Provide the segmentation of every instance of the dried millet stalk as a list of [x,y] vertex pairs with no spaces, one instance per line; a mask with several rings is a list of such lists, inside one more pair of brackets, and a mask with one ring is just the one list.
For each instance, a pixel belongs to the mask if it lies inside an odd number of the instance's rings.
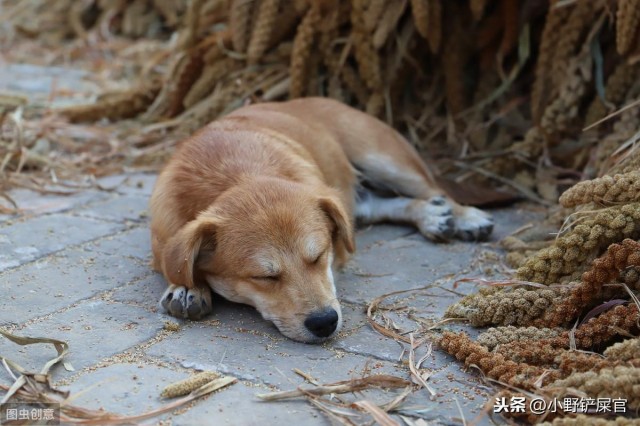
[[411,9],[414,23],[417,31],[423,38],[428,39],[429,25],[429,0],[411,0]]
[[372,33],[377,26],[384,12],[388,2],[385,0],[369,0],[366,10],[364,12],[364,21],[365,27],[368,31]]
[[[606,83],[605,90],[606,101],[615,107],[621,104],[625,99],[632,85],[637,81],[640,71],[640,64],[631,64],[624,61],[619,64],[608,78]],[[608,111],[600,96],[596,96],[589,107],[585,119],[585,124],[589,125],[605,117]]]
[[500,354],[490,353],[485,347],[470,340],[469,336],[463,333],[458,334],[450,332],[445,332],[439,342],[440,346],[448,353],[463,361],[467,367],[474,365],[481,369],[485,375],[489,377],[507,384],[525,389],[534,389],[534,383],[542,378],[543,384],[556,380],[560,375],[556,372],[552,371],[543,376],[545,370],[537,367],[510,361]]
[[570,388],[573,390],[583,391],[589,398],[609,398],[614,399],[621,398],[627,400],[627,409],[634,410],[640,407],[640,368],[624,366],[617,366],[613,368],[605,368],[595,372],[591,371],[579,373],[575,373],[563,379],[558,380],[550,384],[547,388],[550,391]]
[[[632,151],[629,156],[625,153],[614,156],[615,151],[617,150],[639,130],[638,121],[638,109],[630,108],[619,115],[613,125],[613,129],[598,145],[596,149],[596,157],[594,160],[594,164],[598,165],[598,175],[607,175],[622,174],[640,169],[640,156],[638,156],[638,150]],[[640,93],[640,80],[630,90],[626,105],[636,101]]]
[[223,58],[209,65],[205,68],[200,76],[191,87],[183,99],[183,104],[186,109],[191,107],[211,93],[217,84],[232,71],[240,67],[240,62],[230,58]]
[[442,42],[442,8],[443,8],[441,0],[429,0],[428,26],[427,33],[428,31],[427,39],[431,52],[434,54],[438,53]]
[[559,328],[547,328],[525,327],[504,326],[500,327],[493,327],[482,333],[477,337],[477,342],[492,350],[497,346],[513,342],[527,340],[535,340],[546,339],[558,336],[563,330]]
[[[573,3],[573,6],[566,6],[570,8],[570,13],[566,20],[558,29],[560,33],[555,44],[551,46],[552,50],[553,59],[550,64],[550,71],[548,75],[552,83],[552,95],[559,92],[559,88],[571,73],[567,72],[571,62],[580,50],[585,50],[585,47],[580,48],[587,33],[592,30],[593,23],[595,22],[596,11],[603,7],[603,0],[596,0],[584,1],[580,0]],[[549,12],[554,13],[560,12],[559,8],[554,8]]]
[[548,99],[552,99],[555,94],[551,92],[552,84],[551,79],[549,76],[551,67],[554,61],[554,52],[559,40],[563,33],[562,29],[566,25],[567,19],[571,11],[570,7],[555,8],[553,2],[550,6],[544,22],[544,27],[535,70],[535,80],[532,88],[531,99],[531,105],[533,118],[535,123],[539,123],[543,112]]
[[578,351],[564,351],[555,360],[559,370],[560,370],[565,377],[576,372],[594,371],[598,371],[604,368],[611,368],[616,366],[616,363],[603,358],[597,354],[591,354]]
[[617,50],[620,55],[624,55],[629,52],[634,43],[637,43],[637,37],[640,21],[640,0],[618,0],[618,8],[616,16],[616,44]]
[[388,2],[384,12],[373,34],[373,44],[376,49],[383,47],[391,33],[396,30],[398,23],[404,12],[406,7],[406,2],[402,1],[396,1],[392,2]]
[[545,108],[540,124],[547,135],[555,135],[568,129],[574,119],[578,117],[580,100],[587,93],[588,85],[592,78],[592,65],[593,61],[587,44],[582,53],[570,61],[567,67],[565,79],[559,85],[558,96]]
[[[620,288],[603,286],[616,282],[621,274],[629,269],[640,265],[640,243],[630,239],[626,239],[620,244],[611,244],[605,253],[593,261],[590,269],[583,274],[581,283],[571,286],[563,298],[557,301],[539,318],[532,322],[534,326],[541,327],[555,327],[566,324],[574,320],[586,309],[603,300],[607,300],[621,292]],[[630,280],[636,277],[631,271],[624,274]]]
[[611,244],[627,238],[636,239],[640,237],[640,203],[633,203],[619,206],[615,206],[595,212],[592,217],[580,222],[575,226],[557,239],[552,246],[541,250],[517,270],[516,279],[547,284],[557,283],[566,278],[577,277],[581,270],[591,258],[596,256]]
[[352,0],[351,18],[352,30],[351,34],[353,42],[354,51],[360,73],[369,90],[378,91],[382,88],[382,83],[380,62],[380,58],[373,45],[372,37],[365,27],[364,17],[366,0]]
[[566,331],[562,335],[548,340],[554,345],[566,345],[567,348],[573,340],[577,349],[590,349],[594,347],[608,342],[613,338],[621,335],[630,334],[635,334],[638,329],[638,321],[640,318],[637,305],[633,304],[627,305],[619,305],[605,312],[581,325],[574,331],[572,337],[570,331]]
[[532,321],[543,313],[545,309],[552,305],[556,299],[561,298],[566,290],[562,288],[550,288],[531,290],[520,288],[509,291],[496,288],[483,289],[477,294],[465,297],[459,302],[449,307],[445,313],[445,317],[452,318],[467,318],[473,326],[498,325],[529,325]]
[[633,291],[640,291],[640,267],[630,266],[620,272],[619,281],[623,283]]
[[230,11],[229,25],[232,32],[232,39],[233,47],[236,52],[244,53],[249,42],[252,17],[256,0],[232,0]]
[[290,97],[295,98],[303,95],[305,87],[307,87],[309,75],[309,57],[313,54],[312,47],[314,43],[314,39],[321,19],[321,12],[317,2],[314,3],[305,16],[297,29],[293,44],[293,48],[291,56],[290,71],[291,80],[290,89]]
[[636,201],[640,201],[640,171],[635,170],[624,174],[608,175],[598,178],[581,182],[578,183],[563,193],[559,200],[560,204],[565,207],[572,207],[590,202],[603,203],[626,203]]
[[465,85],[465,72],[469,55],[469,47],[466,41],[462,23],[456,13],[450,29],[451,33],[446,39],[444,49],[448,53],[442,57],[443,72],[445,79],[445,92],[448,112],[455,116],[462,112],[467,106],[468,100],[468,96]]
[[218,373],[210,371],[205,371],[200,373],[199,373],[180,381],[167,386],[162,390],[161,396],[165,398],[172,398],[189,394],[191,392],[220,377]]
[[72,106],[64,108],[58,109],[57,112],[66,117],[72,122],[88,122],[97,121],[104,118],[114,121],[133,117],[142,112],[149,106],[160,91],[160,84],[156,82],[149,85],[143,85],[132,91],[114,94],[112,94],[102,99],[98,99],[94,104]]
[[623,341],[615,344],[611,346],[604,351],[604,356],[611,360],[624,361],[628,361],[634,359],[640,359],[640,337],[629,339]]
[[249,64],[256,64],[267,50],[273,33],[280,4],[280,0],[262,0],[258,8],[253,31],[252,31],[250,40],[248,44],[247,53],[247,59]]
[[557,357],[566,350],[559,342],[555,342],[551,339],[544,339],[540,340],[533,340],[517,341],[497,346],[494,353],[503,355],[505,358],[518,363],[525,363],[530,365],[543,366],[547,367],[553,365]]

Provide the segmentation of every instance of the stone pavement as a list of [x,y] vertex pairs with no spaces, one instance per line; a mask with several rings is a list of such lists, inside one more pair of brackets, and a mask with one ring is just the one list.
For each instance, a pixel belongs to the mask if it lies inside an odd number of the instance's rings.
[[[291,370],[296,367],[324,383],[359,377],[366,368],[372,373],[386,373],[409,379],[406,347],[373,331],[366,321],[366,305],[376,297],[397,290],[434,285],[408,300],[423,318],[437,322],[446,307],[464,293],[474,291],[474,285],[463,285],[454,290],[452,281],[463,276],[499,276],[501,268],[494,243],[474,244],[460,242],[436,246],[406,227],[376,226],[357,231],[358,252],[345,271],[337,274],[338,291],[343,304],[345,323],[341,336],[322,345],[299,344],[283,337],[251,308],[217,299],[213,315],[200,322],[173,319],[159,310],[156,304],[165,287],[162,277],[149,268],[150,254],[147,202],[155,177],[151,174],[134,173],[102,179],[99,184],[112,190],[86,190],[69,196],[39,195],[23,189],[10,193],[26,213],[20,217],[0,216],[0,287],[5,295],[0,304],[0,326],[18,335],[53,337],[70,343],[68,359],[76,370],[70,373],[60,366],[53,370],[54,383],[78,395],[72,404],[122,414],[138,414],[167,403],[158,397],[163,387],[200,369],[214,370],[239,378],[239,382],[181,409],[150,420],[149,424],[244,424],[267,425],[285,424],[330,425],[326,416],[303,400],[265,403],[257,400],[255,394],[277,389],[289,390],[305,382]],[[465,372],[453,358],[435,348],[422,366],[432,373],[428,381],[438,395],[431,401],[425,389],[411,396],[405,404],[432,424],[457,424],[474,419],[493,392],[474,373]],[[27,368],[38,369],[53,355],[51,345],[34,345],[25,349],[0,338],[0,354]],[[512,208],[495,212],[497,225],[493,241],[540,216],[530,208]],[[398,393],[365,392],[357,398],[386,403]],[[164,329],[166,320],[179,323],[179,330]],[[10,384],[11,378],[2,370],[0,383]],[[457,329],[464,325],[446,324],[444,328]],[[361,424],[371,419],[364,416],[354,421]],[[477,424],[490,423],[486,416]]]

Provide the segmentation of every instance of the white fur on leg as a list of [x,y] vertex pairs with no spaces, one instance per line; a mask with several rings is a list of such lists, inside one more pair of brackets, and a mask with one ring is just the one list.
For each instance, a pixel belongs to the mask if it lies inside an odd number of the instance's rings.
[[356,207],[356,217],[366,223],[373,223],[385,221],[404,223],[409,223],[417,227],[422,234],[429,239],[438,240],[448,239],[453,236],[454,228],[454,221],[452,215],[452,207],[442,196],[434,197],[429,201],[400,197],[383,198],[369,191],[360,191]]

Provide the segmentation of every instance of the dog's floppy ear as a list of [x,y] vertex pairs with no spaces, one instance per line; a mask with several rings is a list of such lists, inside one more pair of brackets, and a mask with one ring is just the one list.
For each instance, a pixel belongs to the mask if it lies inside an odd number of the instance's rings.
[[349,253],[353,253],[355,250],[355,245],[353,233],[353,227],[346,212],[337,198],[331,196],[319,198],[320,207],[333,222],[335,226],[334,237],[340,239]]
[[162,255],[163,272],[170,283],[190,288],[194,288],[194,266],[203,251],[213,251],[215,243],[215,234],[217,223],[215,219],[207,217],[200,217],[184,225],[179,232],[170,238],[164,248]]

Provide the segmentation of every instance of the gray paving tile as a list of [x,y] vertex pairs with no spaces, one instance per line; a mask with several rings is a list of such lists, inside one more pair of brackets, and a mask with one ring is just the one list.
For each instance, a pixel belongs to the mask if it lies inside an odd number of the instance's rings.
[[147,219],[148,198],[139,194],[129,195],[124,195],[116,194],[104,201],[98,202],[82,208],[76,209],[75,213],[80,216],[96,218],[106,220],[120,222],[130,221],[135,222],[145,222]]
[[75,245],[95,239],[102,236],[112,234],[124,228],[124,225],[106,222],[88,218],[81,218],[60,214],[53,214],[25,220],[0,228],[0,272],[7,269],[26,263],[63,249],[71,245]]
[[[31,324],[15,333],[33,337],[50,337],[68,342],[70,349],[67,359],[77,371],[94,365],[104,358],[120,353],[133,346],[151,339],[162,329],[163,324],[158,315],[134,306],[100,300],[89,300],[61,313],[57,313],[43,320]],[[51,359],[55,354],[51,346],[41,345],[35,349],[35,355],[28,359],[21,355],[17,347],[5,344],[6,351],[2,354],[27,368],[38,369],[44,364],[43,360]],[[62,368],[57,368],[54,372],[54,379],[71,376]]]
[[86,250],[82,247],[66,250],[21,267],[0,274],[3,290],[10,296],[2,302],[0,313],[0,323],[22,323],[30,319],[50,313],[63,308],[107,290],[113,289],[147,275],[149,268],[136,259],[123,256],[109,256]]

